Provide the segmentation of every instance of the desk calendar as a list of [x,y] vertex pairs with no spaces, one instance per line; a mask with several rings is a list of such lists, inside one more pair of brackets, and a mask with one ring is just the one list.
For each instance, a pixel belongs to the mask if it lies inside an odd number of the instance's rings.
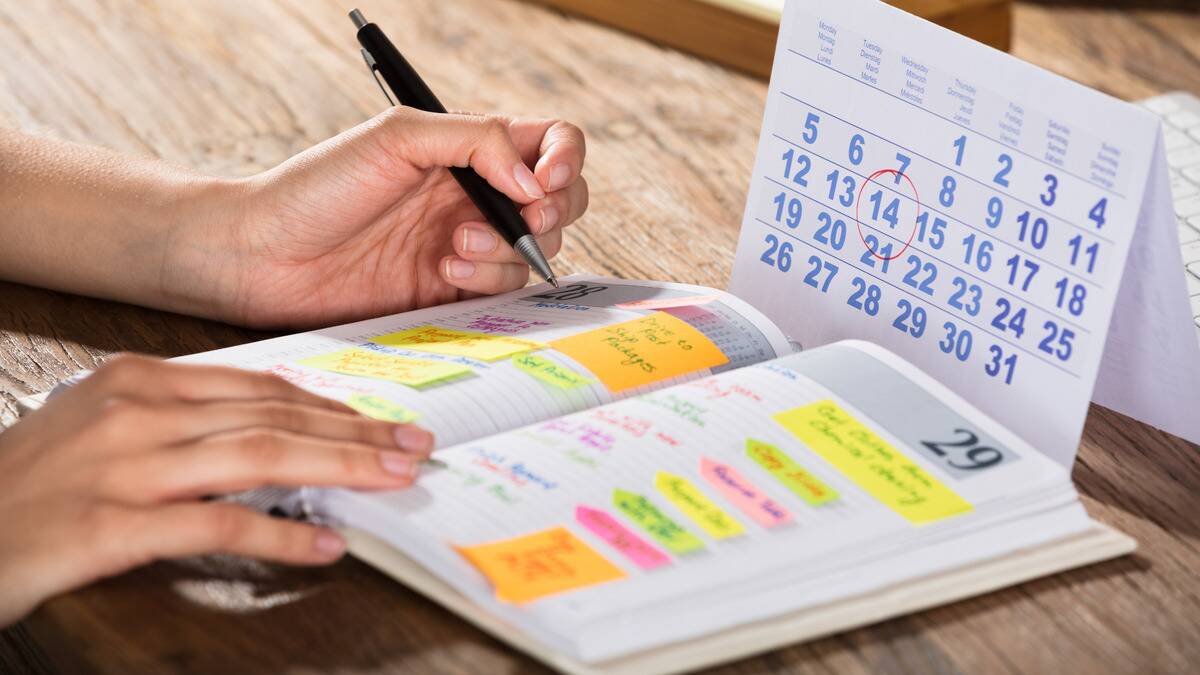
[[[758,152],[741,232],[730,291],[756,305],[806,348],[849,337],[870,340],[899,353],[1069,467],[1098,373],[1129,250],[1135,241],[1176,237],[1169,202],[1157,212],[1142,205],[1159,181],[1158,121],[1142,111],[876,2],[857,0],[841,2],[789,2],[783,19]],[[1139,321],[1182,339],[1157,342],[1158,354],[1147,357],[1135,338],[1104,358],[1136,380],[1157,364],[1170,364],[1200,381],[1200,366],[1181,281],[1170,276],[1127,293],[1128,310],[1116,312],[1115,323]],[[1149,419],[1182,435],[1200,438],[1195,422],[1176,410],[1168,421]],[[1164,239],[1165,254],[1178,266],[1177,247]],[[1195,387],[1182,380],[1177,387],[1198,402]],[[1151,269],[1134,269],[1129,276],[1151,275]],[[1154,303],[1154,314],[1138,307]]]

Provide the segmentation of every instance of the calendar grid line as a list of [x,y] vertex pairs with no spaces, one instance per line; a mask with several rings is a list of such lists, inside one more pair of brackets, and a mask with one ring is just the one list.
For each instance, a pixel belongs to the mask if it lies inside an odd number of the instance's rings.
[[1015,343],[1004,337],[998,336],[989,329],[979,325],[970,319],[960,317],[947,309],[929,302],[927,298],[919,296],[870,271],[857,267],[851,262],[837,255],[819,248],[810,242],[760,218],[755,217],[756,221],[768,228],[778,232],[822,254],[833,258],[855,270],[855,273],[867,275],[886,285],[895,289],[906,295],[919,301],[922,305],[974,327],[982,333],[1032,357],[1076,379],[1080,378],[1078,374],[1035,353],[1022,345]]
[[[1028,300],[1023,296],[1002,288],[987,280],[961,268],[954,264],[944,260],[913,244],[909,244],[908,248],[914,249],[960,273],[984,284],[1001,294],[1010,297],[1035,308],[1086,334],[1091,334],[1090,330],[1069,318],[1063,317],[1056,313]],[[825,206],[822,202],[770,176],[763,176],[767,181],[792,192],[822,207],[839,214],[848,219],[853,217],[835,207]],[[901,239],[876,227],[863,222],[864,226],[900,244],[904,243]]]
[[[1010,245],[1029,257],[1038,260],[1051,267],[1081,282],[1089,284],[1097,290],[1103,290],[1103,286],[1099,283],[1080,274],[1062,267],[1057,264],[1046,259],[1037,254],[1028,252],[1025,248],[1015,246],[986,230],[980,229],[959,218],[954,217],[927,204],[918,204],[927,210],[940,215],[978,233],[985,235],[990,239],[1003,242]],[[845,166],[826,156],[804,147],[778,134],[771,134],[776,138],[805,152],[826,161],[844,171],[866,180],[867,176],[850,167]],[[883,183],[878,183],[879,187],[888,191],[911,202],[917,203],[914,198]]]
[[[1038,206],[1019,197],[980,180],[956,168],[949,166],[869,130],[861,127],[847,120],[791,94],[780,89],[781,94],[785,97],[815,110],[856,129],[932,163],[950,172],[990,190],[998,195],[1016,202],[1028,208],[1032,212],[1056,220],[1080,232],[1110,244],[1115,244],[1114,241],[1086,226],[1077,224],[1061,216],[1056,215]],[[795,145],[793,141],[786,141]]]
[[902,102],[916,109],[923,111],[940,119],[1018,153],[1045,166],[1050,167],[1076,179],[1084,182],[1123,200],[1127,199],[1119,192],[1076,174],[1065,168],[1048,162],[1017,147],[996,139],[983,132],[957,122],[938,113],[900,97],[831,66],[820,62],[789,47],[787,51],[816,65],[827,69],[875,91]]

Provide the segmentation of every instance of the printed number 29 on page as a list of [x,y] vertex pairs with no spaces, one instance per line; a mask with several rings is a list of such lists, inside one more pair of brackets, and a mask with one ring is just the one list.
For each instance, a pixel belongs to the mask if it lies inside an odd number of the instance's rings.
[[1075,109],[1070,102],[1099,95],[889,9],[867,1],[788,3],[731,289],[764,309],[807,347],[849,337],[870,339],[900,353],[948,383],[958,383],[977,393],[1019,390],[1061,396],[1065,388],[1086,406],[1145,182],[1145,172],[1154,137],[1134,145],[1102,108]]

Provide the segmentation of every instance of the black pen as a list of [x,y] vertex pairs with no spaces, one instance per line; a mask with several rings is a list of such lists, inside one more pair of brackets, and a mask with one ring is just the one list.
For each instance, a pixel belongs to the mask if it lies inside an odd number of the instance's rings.
[[[375,73],[380,73],[400,104],[427,112],[446,113],[446,109],[418,74],[376,24],[367,22],[359,9],[354,9],[349,15],[355,26],[363,57],[390,103],[394,103]],[[555,287],[559,285],[547,261],[515,204],[470,168],[452,167],[448,170],[486,219],[521,256],[530,267]]]

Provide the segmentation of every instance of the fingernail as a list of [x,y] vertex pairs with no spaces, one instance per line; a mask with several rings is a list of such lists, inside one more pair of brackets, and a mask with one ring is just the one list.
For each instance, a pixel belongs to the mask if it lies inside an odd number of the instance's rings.
[[433,435],[427,430],[411,425],[397,425],[394,431],[394,436],[399,447],[409,452],[426,454],[432,450],[433,442]]
[[570,167],[564,164],[558,164],[551,169],[549,175],[549,191],[555,191],[564,188],[570,181],[572,174]]
[[346,546],[344,539],[336,533],[328,530],[323,530],[318,533],[315,540],[315,547],[317,551],[324,555],[331,557],[337,557],[344,553]]
[[380,464],[387,473],[397,476],[410,478],[415,477],[418,471],[418,467],[417,460],[410,456],[400,452],[394,451],[380,451]]
[[473,252],[484,253],[493,251],[497,245],[497,239],[495,235],[489,231],[475,228],[464,228],[462,246],[464,252]]
[[538,182],[532,171],[523,163],[518,162],[513,169],[513,174],[516,181],[531,199],[540,199],[544,197],[545,193]]
[[475,264],[469,261],[454,259],[446,261],[446,273],[447,277],[457,279],[463,279],[471,277],[475,272]]
[[541,225],[539,233],[543,233],[549,230],[558,224],[559,213],[557,207],[547,205],[540,208],[540,213]]

